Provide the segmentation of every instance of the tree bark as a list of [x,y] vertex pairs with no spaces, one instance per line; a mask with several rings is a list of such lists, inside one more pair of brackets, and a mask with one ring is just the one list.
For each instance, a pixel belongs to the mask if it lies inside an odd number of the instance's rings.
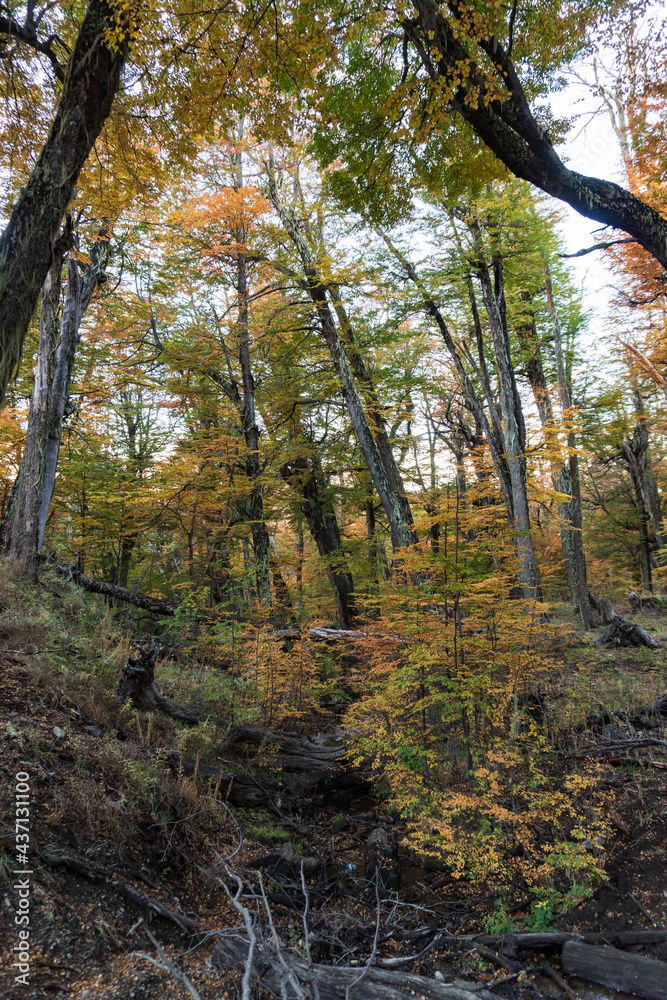
[[40,291],[54,260],[56,236],[80,172],[110,112],[118,86],[129,43],[127,36],[112,47],[108,45],[107,32],[114,33],[121,9],[105,0],[91,0],[67,67],[65,81],[55,117],[48,136],[26,186],[22,189],[0,241],[0,407],[4,400],[6,389],[20,359],[25,336],[37,303]]
[[[414,546],[418,539],[413,527],[414,519],[398,470],[388,472],[357,386],[343,340],[338,331],[329,303],[326,285],[323,281],[294,213],[282,204],[273,174],[270,170],[268,179],[269,197],[300,257],[310,297],[317,313],[323,335],[331,354],[341,385],[342,395],[375,487],[389,522],[393,547],[397,549]],[[399,481],[401,488],[396,490]]]
[[508,332],[500,310],[500,301],[503,297],[502,269],[498,261],[499,287],[495,292],[488,267],[481,253],[481,242],[479,228],[476,222],[470,226],[479,256],[477,270],[492,336],[500,389],[503,426],[504,449],[509,472],[513,503],[513,526],[516,532],[515,543],[519,561],[519,576],[524,598],[532,600],[541,598],[539,574],[532,543],[526,472],[526,435],[522,407],[511,357]]
[[59,570],[67,580],[71,580],[88,591],[131,604],[149,612],[172,617],[176,612],[176,606],[161,599],[89,577],[81,572],[75,564],[68,566],[58,566]]
[[648,422],[645,413],[642,395],[636,390],[633,395],[637,420],[635,435],[637,442],[637,453],[639,473],[646,506],[649,513],[656,546],[659,550],[665,547],[663,532],[663,518],[658,490],[651,459]]
[[[579,611],[585,631],[591,630],[591,606],[588,588],[586,560],[583,539],[583,525],[580,474],[578,456],[576,452],[576,438],[571,425],[567,432],[568,462],[572,503],[573,540],[577,580],[577,591]],[[559,389],[563,419],[567,420],[570,416],[571,406],[571,396],[564,362],[560,323],[555,304],[550,268],[546,263],[545,270],[545,282],[547,298],[552,324],[557,365]]]
[[667,1000],[667,963],[635,954],[630,954],[608,946],[594,946],[579,942],[570,941],[563,946],[562,961],[564,971],[571,974],[616,990],[634,994],[649,1000]]
[[158,711],[178,721],[195,723],[199,720],[196,713],[175,704],[161,694],[155,683],[155,665],[160,649],[160,644],[153,640],[147,648],[138,647],[138,655],[135,659],[129,658],[122,669],[121,678],[117,690],[117,694],[122,703],[131,701],[133,705],[141,711]]
[[573,506],[571,498],[571,478],[569,464],[565,462],[562,453],[548,385],[544,371],[541,352],[531,302],[531,294],[527,291],[521,291],[520,299],[527,304],[525,321],[516,325],[516,333],[525,356],[524,365],[539,414],[547,450],[553,488],[557,492],[570,497],[567,501],[558,500],[557,504],[560,526],[561,547],[566,578],[575,607],[579,607],[579,599],[573,516]]
[[0,530],[0,548],[21,567],[24,574],[34,577],[37,571],[48,513],[54,490],[64,415],[67,407],[81,321],[98,285],[104,278],[104,271],[109,255],[108,240],[99,240],[93,246],[90,263],[84,269],[82,278],[76,261],[71,257],[67,263],[67,283],[61,321],[57,324],[61,286],[62,257],[58,257],[49,273],[43,290],[39,341],[34,386],[28,418],[24,454]]
[[305,517],[319,553],[325,562],[326,571],[336,603],[338,618],[343,628],[348,629],[353,628],[354,610],[354,586],[352,576],[347,568],[338,523],[333,506],[326,496],[327,486],[317,455],[310,459],[301,456],[280,468],[281,477],[299,493],[301,510]]
[[0,546],[4,554],[19,566],[25,575],[35,577],[37,570],[39,512],[44,473],[44,453],[49,405],[49,396],[53,381],[54,360],[57,346],[62,264],[62,258],[60,254],[48,273],[42,293],[42,303],[40,315],[40,332],[33,390],[29,412],[24,451],[18,473],[12,489],[0,530]]
[[[259,442],[260,434],[256,416],[254,380],[251,367],[248,297],[247,258],[244,248],[237,253],[236,265],[238,308],[237,328],[238,334],[238,352],[242,378],[243,396],[241,407],[242,427],[247,450],[246,469],[252,489],[246,506],[253,540],[256,592],[260,606],[271,607],[270,558],[270,540],[264,516],[263,495],[259,454]],[[235,191],[244,184],[242,152],[231,154]],[[246,233],[241,224],[236,230],[235,239],[239,248],[245,247]],[[243,137],[243,123],[238,128],[239,142]]]
[[513,495],[507,460],[505,460],[502,438],[498,437],[484,410],[480,397],[463,363],[461,356],[444,317],[437,304],[431,296],[411,263],[382,230],[376,227],[378,233],[404,268],[406,273],[421,294],[424,312],[435,321],[451,357],[476,421],[482,429],[488,445],[494,469],[503,497],[510,526],[514,523]]
[[[449,89],[449,81],[462,75],[460,67],[468,67],[464,81],[456,86],[448,106],[468,122],[485,143],[513,173],[568,204],[584,216],[625,231],[667,268],[667,222],[657,211],[615,183],[583,175],[566,167],[556,153],[546,130],[536,122],[509,55],[495,36],[480,39],[480,43],[496,76],[492,85],[502,87],[506,94],[505,99],[486,101],[485,96],[489,90],[487,67],[476,66],[437,0],[415,0],[417,18],[407,24],[407,31],[432,82]],[[462,0],[450,0],[449,8],[455,15],[462,5]]]
[[649,516],[645,506],[640,465],[639,460],[630,442],[624,437],[622,445],[622,454],[627,466],[633,486],[638,520],[639,542],[639,559],[642,576],[642,585],[645,591],[651,592],[653,588],[652,581],[651,554],[650,541],[648,531]]
[[[214,949],[211,961],[215,969],[234,969],[241,973],[245,971],[247,962],[251,960],[251,980],[266,988],[275,996],[280,996],[287,1000],[340,1000],[347,995],[353,1000],[409,1000],[415,996],[430,1000],[494,1000],[492,993],[475,985],[475,991],[438,982],[432,978],[370,967],[366,972],[361,968],[309,964],[284,950],[279,957],[275,947],[267,943],[258,943],[249,959],[250,944],[240,936],[222,936]],[[290,983],[290,972],[297,987]]]

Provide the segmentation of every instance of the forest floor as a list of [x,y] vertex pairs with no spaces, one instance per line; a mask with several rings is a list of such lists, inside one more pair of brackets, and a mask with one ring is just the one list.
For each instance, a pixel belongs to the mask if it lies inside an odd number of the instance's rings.
[[[364,878],[364,852],[369,832],[381,826],[400,841],[401,826],[367,790],[306,795],[296,814],[280,816],[280,809],[221,807],[204,796],[220,797],[220,784],[168,768],[165,749],[177,746],[196,754],[172,720],[150,721],[120,704],[114,694],[120,667],[129,650],[126,622],[118,622],[95,601],[68,586],[46,583],[33,588],[10,583],[0,591],[0,817],[0,994],[10,1000],[63,996],[79,1000],[170,1000],[197,994],[204,1000],[240,997],[240,975],[214,969],[210,959],[219,933],[244,923],[225,888],[234,889],[223,859],[235,852],[232,868],[243,877],[245,906],[254,911],[262,885],[284,947],[304,951],[301,880],[275,875],[276,851],[289,842],[298,854],[322,862],[307,887],[314,959],[363,967],[373,946],[379,902]],[[646,931],[667,926],[667,773],[644,757],[608,765],[603,779],[613,792],[613,836],[605,848],[605,879],[590,899],[550,922],[553,929],[583,932]],[[379,903],[378,956],[385,960],[418,953],[441,931],[450,936],[476,935],[491,928],[499,900],[451,879],[444,867],[425,867],[400,848],[400,889],[386,893]],[[579,689],[591,705],[635,707],[649,702],[667,688],[666,648],[651,652],[573,646],[564,651],[564,670],[551,682]],[[14,791],[17,772],[30,774],[29,862],[31,950],[29,986],[15,982],[13,949],[16,938]],[[461,938],[461,945],[434,946],[421,959],[397,968],[476,989],[508,976],[508,969]],[[563,996],[562,988],[540,971],[546,962],[558,969],[558,953],[521,955],[521,967],[495,995],[516,998]],[[160,961],[146,926],[172,962],[186,973],[192,989],[142,956]],[[245,773],[254,766],[246,751],[225,747],[225,766]],[[341,738],[340,719],[324,713],[317,722],[323,743]],[[528,900],[510,897],[503,902],[518,929],[527,913]],[[607,990],[569,981],[582,998],[613,996]],[[641,622],[660,637],[667,619],[645,615]],[[653,957],[667,961],[667,943],[644,950]],[[172,677],[170,695],[187,704],[187,683],[180,692]],[[196,938],[178,920],[193,921],[202,934]],[[240,850],[237,823],[244,831]]]

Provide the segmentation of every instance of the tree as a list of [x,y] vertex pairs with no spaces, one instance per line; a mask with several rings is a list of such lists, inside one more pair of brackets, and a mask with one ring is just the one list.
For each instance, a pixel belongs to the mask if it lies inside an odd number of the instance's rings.
[[89,262],[81,267],[74,254],[67,260],[67,278],[61,318],[60,313],[62,254],[58,255],[50,270],[43,288],[40,322],[40,333],[32,398],[28,415],[25,447],[21,463],[0,528],[0,548],[30,576],[36,576],[48,513],[54,489],[62,431],[63,419],[68,407],[72,375],[82,319],[97,287],[106,280],[105,269],[109,254],[108,234],[103,234],[93,245]]
[[[109,114],[120,80],[121,71],[127,55],[132,28],[129,15],[106,0],[91,0],[83,20],[66,69],[55,72],[58,78],[63,77],[63,87],[50,131],[27,183],[21,192],[0,238],[0,407],[4,400],[7,387],[21,356],[24,340],[42,288],[51,267],[61,254],[63,244],[55,246],[61,224],[81,170]],[[17,37],[48,56],[52,64],[59,66],[53,50],[53,39],[39,43],[36,33],[40,17],[31,29],[30,19],[35,9],[31,2],[25,24],[19,31],[12,18],[0,18],[0,32]],[[69,234],[63,233],[65,248]]]
[[[278,188],[274,166],[271,162],[268,166],[268,194],[284,228],[296,248],[304,274],[307,291],[314,306],[324,339],[329,349],[341,386],[343,396],[374,485],[390,524],[393,547],[397,549],[414,545],[418,538],[413,528],[414,520],[399,470],[393,454],[379,410],[378,402],[355,343],[349,322],[338,292],[324,277],[295,211],[284,204]],[[369,415],[365,410],[362,391],[370,392],[372,408]]]

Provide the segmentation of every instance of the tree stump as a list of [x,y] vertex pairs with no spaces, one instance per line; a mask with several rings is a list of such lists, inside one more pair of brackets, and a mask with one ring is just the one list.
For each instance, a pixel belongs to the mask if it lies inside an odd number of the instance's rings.
[[137,646],[140,655],[135,659],[129,658],[123,667],[117,693],[122,702],[131,701],[138,710],[161,712],[179,721],[194,723],[198,721],[198,716],[189,710],[171,702],[160,693],[155,682],[155,665],[160,649],[160,644],[153,639],[149,646]]

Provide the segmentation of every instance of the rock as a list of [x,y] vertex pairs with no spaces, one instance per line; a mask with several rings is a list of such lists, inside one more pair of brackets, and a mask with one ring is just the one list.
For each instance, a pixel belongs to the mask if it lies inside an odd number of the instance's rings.
[[366,880],[382,889],[397,889],[400,881],[400,869],[398,859],[398,851],[396,841],[382,828],[375,828],[368,837],[365,855],[365,876]]
[[290,842],[283,844],[277,852],[255,862],[259,867],[263,868],[272,876],[279,876],[300,881],[302,867],[306,878],[312,877],[323,869],[323,863],[319,858],[311,857],[305,857],[296,853]]
[[60,728],[56,726],[56,727],[53,728],[53,734],[56,738],[61,739],[65,737],[66,735],[65,731]]
[[96,726],[92,725],[88,725],[84,727],[84,731],[95,737],[101,737],[102,733],[101,729]]

